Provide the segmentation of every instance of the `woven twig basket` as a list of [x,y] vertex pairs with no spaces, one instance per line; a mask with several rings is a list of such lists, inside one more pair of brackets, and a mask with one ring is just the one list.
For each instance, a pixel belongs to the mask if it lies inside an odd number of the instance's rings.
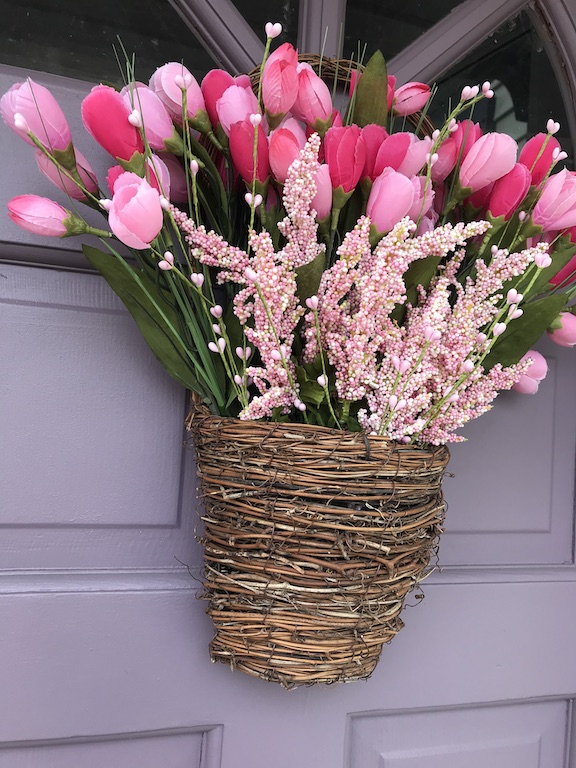
[[216,633],[210,647],[211,660],[224,662],[247,673],[291,688],[303,684],[345,682],[370,677],[384,646],[403,627],[401,612],[406,596],[426,574],[443,522],[444,510],[441,482],[450,455],[446,447],[425,448],[395,444],[387,439],[308,425],[255,422],[215,416],[200,408],[194,408],[187,422],[195,443],[201,492],[204,503],[205,592]]

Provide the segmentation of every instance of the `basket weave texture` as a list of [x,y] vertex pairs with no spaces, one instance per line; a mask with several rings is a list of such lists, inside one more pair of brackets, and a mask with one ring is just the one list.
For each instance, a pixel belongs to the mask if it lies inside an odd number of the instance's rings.
[[210,647],[211,659],[288,688],[306,684],[344,682],[370,677],[383,648],[403,626],[400,615],[406,596],[427,572],[445,514],[440,482],[450,455],[446,447],[401,446],[383,438],[313,426],[245,421],[213,415],[195,406],[187,422],[196,447],[200,486],[204,504],[205,592],[216,633]]

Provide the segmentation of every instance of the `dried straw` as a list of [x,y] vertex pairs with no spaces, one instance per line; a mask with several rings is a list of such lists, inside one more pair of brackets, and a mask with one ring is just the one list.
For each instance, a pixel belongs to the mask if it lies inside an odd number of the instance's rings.
[[210,647],[212,660],[224,662],[249,674],[291,688],[302,684],[344,682],[370,677],[383,647],[403,626],[400,615],[406,596],[427,573],[444,517],[441,480],[450,455],[446,447],[401,446],[383,438],[306,425],[242,421],[213,415],[195,406],[187,422],[195,442],[201,491],[204,502],[205,593],[216,632]]

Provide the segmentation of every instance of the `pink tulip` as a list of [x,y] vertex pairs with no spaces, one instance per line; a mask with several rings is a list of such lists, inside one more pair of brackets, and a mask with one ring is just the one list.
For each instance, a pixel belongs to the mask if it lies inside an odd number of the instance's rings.
[[283,184],[286,180],[289,168],[292,163],[299,155],[301,148],[297,139],[291,131],[285,128],[278,128],[269,136],[269,161],[272,172],[277,181]]
[[216,108],[216,104],[226,90],[231,86],[235,84],[234,78],[228,72],[218,69],[213,69],[208,72],[203,79],[201,85],[201,89],[204,99],[207,112],[211,123],[215,129],[219,123],[219,120]]
[[182,165],[174,155],[165,152],[161,157],[169,173],[170,200],[174,202],[188,202],[188,193],[186,181],[186,176]]
[[388,167],[409,177],[416,175],[426,163],[426,156],[430,151],[432,140],[428,137],[421,140],[413,133],[401,132],[392,135],[385,139],[378,152],[374,167],[374,173],[379,175]]
[[[527,141],[520,152],[519,158],[519,162],[526,166],[530,172],[532,180],[532,185],[538,185],[543,181],[553,164],[553,160],[552,156],[555,149],[561,150],[560,144],[556,138],[544,133],[539,133]],[[538,156],[547,138],[548,140],[539,158]]]
[[130,247],[139,250],[147,249],[150,243],[158,236],[163,224],[163,215],[158,191],[151,186],[147,181],[132,173],[124,173],[115,181],[114,192],[109,213],[109,224],[112,231],[121,242]]
[[[148,176],[147,180],[150,185],[162,195],[168,199],[170,198],[170,174],[166,165],[158,156],[154,155],[153,157],[147,159],[147,170]],[[125,171],[121,166],[117,165],[112,167],[108,170],[107,177],[107,184],[113,196],[118,188],[118,180],[122,179],[121,185],[126,183],[125,174],[130,172]],[[126,177],[130,181],[135,174],[132,174]]]
[[460,148],[457,140],[450,136],[440,146],[436,151],[439,159],[432,165],[431,172],[431,177],[434,182],[443,182],[455,167],[457,162]]
[[333,109],[332,100],[329,88],[324,82],[312,69],[308,64],[302,63],[297,66],[298,78],[298,94],[291,109],[293,116],[313,127],[318,121],[325,125],[329,123]]
[[487,209],[494,217],[503,216],[507,221],[518,208],[520,204],[524,199],[530,187],[531,181],[530,171],[520,163],[516,163],[512,170],[495,182],[487,204]]
[[159,97],[147,86],[140,84],[133,84],[122,89],[121,94],[129,111],[136,110],[140,113],[146,138],[151,148],[158,151],[165,150],[164,141],[172,139],[174,128],[171,118]]
[[509,135],[493,132],[484,135],[475,142],[460,167],[460,181],[463,187],[471,187],[473,192],[484,187],[500,178],[512,170],[516,162],[517,148],[516,142]]
[[323,220],[330,214],[332,207],[332,187],[329,167],[325,164],[319,164],[316,171],[315,177],[316,193],[311,203],[311,208],[316,211],[316,218],[319,222]]
[[366,151],[366,157],[361,176],[361,178],[369,178],[373,181],[379,174],[375,173],[375,164],[377,155],[380,148],[385,139],[388,138],[388,133],[383,127],[376,124],[369,124],[362,128],[362,134]]
[[262,80],[262,97],[264,105],[268,114],[273,117],[287,113],[293,105],[298,93],[298,76],[297,71],[298,55],[291,43],[284,43],[270,55],[265,65]]
[[82,102],[82,117],[85,127],[94,139],[112,156],[126,161],[130,160],[134,153],[144,151],[144,144],[139,130],[129,122],[130,109],[126,105],[121,95],[112,88],[104,85],[98,85],[92,89]]
[[394,76],[388,75],[387,80],[387,109],[389,113],[392,109],[395,97],[396,77]]
[[561,312],[558,320],[560,327],[547,332],[549,337],[558,345],[566,347],[572,347],[576,346],[576,316],[575,316],[569,312]]
[[30,194],[18,196],[8,202],[8,216],[20,227],[31,233],[45,236],[58,237],[65,237],[68,233],[64,222],[72,214],[63,207],[49,199]]
[[230,128],[230,154],[238,172],[247,184],[252,184],[254,172],[254,159],[253,155],[254,139],[254,131],[258,131],[257,163],[256,168],[256,179],[263,183],[268,178],[270,171],[268,145],[265,132],[260,124],[255,129],[247,118],[240,122],[235,122]]
[[185,87],[186,97],[186,115],[191,122],[192,127],[203,132],[209,131],[211,127],[206,110],[203,94],[199,84],[190,72],[182,63],[170,62],[158,68],[151,77],[149,83],[150,88],[155,92],[172,118],[181,125],[183,121],[183,86]]
[[480,125],[468,120],[464,120],[457,123],[456,131],[451,134],[451,138],[457,143],[458,149],[457,157],[461,154],[461,162],[465,159],[472,147],[483,134]]
[[399,115],[404,116],[411,115],[420,110],[425,106],[430,97],[430,86],[417,82],[409,82],[396,90],[393,106],[394,112]]
[[538,391],[539,384],[546,376],[548,370],[548,366],[544,357],[540,353],[535,350],[530,350],[519,360],[522,362],[529,358],[533,361],[526,373],[522,375],[517,383],[513,385],[513,389],[523,394],[534,394]]
[[236,85],[232,85],[226,89],[220,98],[216,103],[216,109],[219,120],[226,135],[229,136],[232,123],[244,121],[251,114],[259,113],[258,101],[255,95],[250,88],[246,88]]
[[300,149],[302,149],[306,143],[308,137],[307,137],[306,133],[299,122],[293,117],[285,116],[277,128],[282,128],[290,131],[298,142]]
[[576,226],[576,175],[565,169],[553,175],[545,182],[542,193],[533,211],[533,220],[536,225],[542,226],[545,231],[554,230],[562,230]]
[[472,207],[481,211],[485,210],[491,195],[494,188],[494,183],[491,183],[480,189],[467,198],[464,202],[471,205]]
[[426,178],[422,176],[413,176],[410,180],[414,190],[414,197],[412,205],[406,214],[415,222],[417,222],[427,215],[432,207],[434,196],[432,185],[429,181],[426,188]]
[[325,156],[329,169],[333,190],[342,187],[345,193],[349,193],[356,187],[363,169],[366,157],[366,151],[361,130],[356,124],[337,128],[331,128],[327,131],[324,142]]
[[[75,200],[85,200],[85,195],[78,185],[53,163],[39,148],[36,152],[36,160],[40,171],[54,184]],[[79,150],[74,149],[77,165],[77,171],[81,179],[84,186],[89,193],[94,194],[97,192],[97,186],[96,177],[89,163]]]
[[391,230],[395,224],[407,215],[414,202],[414,187],[411,181],[404,175],[387,167],[375,180],[367,204],[367,214],[379,232],[383,233]]
[[[69,127],[63,112],[55,99],[48,89],[28,78],[26,82],[14,84],[0,99],[0,113],[6,124],[25,141],[29,144],[35,146],[28,134],[30,132],[48,149],[65,150],[71,141],[71,135]],[[21,118],[25,126],[15,124],[15,115],[19,115],[16,122]]]

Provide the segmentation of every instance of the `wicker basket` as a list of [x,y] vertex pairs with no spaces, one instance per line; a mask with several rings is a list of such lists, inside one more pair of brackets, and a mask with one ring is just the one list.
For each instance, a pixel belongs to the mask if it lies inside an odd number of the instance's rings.
[[427,573],[445,515],[441,484],[449,456],[447,447],[400,446],[386,439],[307,425],[257,422],[218,417],[196,407],[187,421],[196,447],[200,485],[204,503],[205,592],[216,633],[210,647],[212,660],[224,662],[249,674],[291,688],[303,684],[345,682],[370,677],[383,648],[404,625],[400,616],[406,596]]

